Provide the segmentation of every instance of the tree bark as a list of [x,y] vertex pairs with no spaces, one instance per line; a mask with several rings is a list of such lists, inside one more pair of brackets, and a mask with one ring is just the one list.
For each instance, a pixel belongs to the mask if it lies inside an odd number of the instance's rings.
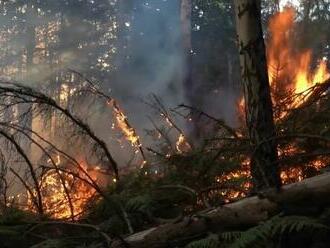
[[[26,36],[27,40],[26,49],[26,73],[24,79],[26,82],[33,81],[33,80],[35,76],[33,72],[34,62],[34,56],[36,44],[36,34],[34,20],[36,18],[37,14],[34,4],[29,2],[27,5],[26,19],[29,20],[30,18],[30,22],[28,21],[26,29]],[[22,113],[26,113],[25,115],[25,119],[19,121],[21,122],[29,128],[32,128],[33,117],[31,111],[27,111],[27,106],[19,106],[19,112]],[[24,146],[29,156],[32,155],[32,148],[30,143],[25,143]]]
[[[182,81],[185,101],[190,105],[194,106],[198,102],[199,96],[196,91],[196,86],[193,79],[193,69],[192,46],[192,0],[181,0],[180,17],[181,27],[182,41],[183,63],[183,70]],[[199,118],[193,113],[192,120],[189,126],[189,137],[191,141],[195,141],[195,143],[199,141],[201,135],[199,125]]]
[[251,143],[253,147],[259,147],[251,159],[251,171],[255,190],[258,190],[271,187],[280,187],[280,182],[279,171],[277,167],[277,150],[275,141],[264,142],[275,136],[275,129],[274,125],[272,105],[268,75],[264,41],[261,22],[260,0],[234,0],[236,16],[236,22],[239,44],[241,75],[245,101],[246,121]]
[[[180,247],[196,239],[201,238],[211,232],[215,232],[219,233],[232,230],[243,230],[247,228],[255,226],[281,212],[289,215],[294,214],[306,215],[316,211],[321,214],[324,209],[329,206],[330,202],[329,193],[330,195],[330,172],[325,174],[304,180],[294,184],[284,186],[280,193],[276,190],[270,190],[263,195],[246,198],[240,201],[222,206],[206,212],[198,214],[180,222],[162,225],[130,236],[125,239],[126,244],[133,248],[141,248],[148,247],[159,248]],[[120,242],[114,242],[111,247],[116,248],[126,247]]]
[[192,1],[190,0],[181,0],[181,7],[180,16],[181,22],[182,40],[182,44],[184,56],[185,72],[186,77],[184,77],[184,85],[185,89],[189,90],[189,87],[191,87],[191,65],[192,59],[191,61],[192,40],[191,42],[192,36],[191,38],[192,34],[191,32],[192,28],[191,20],[192,16]]

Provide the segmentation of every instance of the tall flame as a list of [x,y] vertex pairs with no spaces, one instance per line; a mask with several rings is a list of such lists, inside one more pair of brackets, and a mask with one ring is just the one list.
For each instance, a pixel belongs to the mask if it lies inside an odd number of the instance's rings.
[[[286,105],[284,109],[288,109],[300,106],[311,92],[307,90],[318,84],[321,84],[330,78],[330,74],[327,67],[327,63],[325,59],[322,58],[314,70],[312,68],[312,50],[299,51],[295,49],[294,38],[294,34],[296,11],[294,8],[285,7],[282,11],[277,13],[272,17],[270,19],[268,27],[270,35],[267,41],[267,52],[268,74],[271,87],[272,100],[275,106],[287,96],[292,97],[294,100]],[[244,115],[245,102],[243,97],[238,104],[239,114]],[[286,116],[286,112],[283,110],[275,116],[276,120]]]
[[[293,108],[301,106],[312,91],[310,89],[317,84],[321,84],[330,78],[330,74],[327,67],[327,61],[322,58],[313,71],[311,50],[298,51],[293,43],[296,12],[294,8],[286,8],[276,14],[270,19],[268,28],[270,33],[267,43],[267,51],[268,73],[271,90],[272,98],[274,106],[281,105],[280,112],[275,117],[275,122],[287,115],[287,110]],[[305,176],[303,167],[293,167],[280,170],[281,181],[285,184],[303,180]],[[246,161],[241,164],[241,169],[235,173],[216,178],[216,183],[222,183],[227,180],[237,177],[243,178],[248,176],[250,162]],[[293,144],[289,144],[280,150],[278,156],[283,156],[295,154],[303,152]],[[307,166],[317,171],[326,166],[328,164],[321,159],[316,159],[310,162]],[[238,109],[242,117],[244,115],[245,105],[244,97],[238,102]],[[285,102],[286,97],[292,98],[292,101]],[[236,199],[237,192],[234,195]],[[249,187],[253,186],[250,183]],[[289,106],[282,106],[283,104]]]
[[[296,12],[294,8],[285,8],[283,11],[276,14],[271,18],[269,24],[270,38],[267,44],[267,54],[269,79],[272,89],[272,93],[291,90],[294,94],[304,94],[310,88],[314,86],[318,83],[322,83],[326,80],[330,78],[330,74],[327,69],[326,60],[321,60],[315,70],[313,72],[311,64],[312,52],[308,50],[301,52],[295,50],[293,42],[293,32],[295,25],[294,19],[295,21]],[[302,98],[298,98],[293,105],[295,106],[299,105],[303,102]]]

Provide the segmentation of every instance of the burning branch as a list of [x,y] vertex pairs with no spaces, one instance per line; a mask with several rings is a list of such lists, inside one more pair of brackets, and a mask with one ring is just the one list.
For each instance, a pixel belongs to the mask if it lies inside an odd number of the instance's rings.
[[132,127],[127,118],[127,117],[124,112],[119,106],[115,99],[114,99],[103,92],[97,88],[97,87],[91,80],[86,77],[81,73],[71,69],[69,69],[69,71],[77,75],[83,79],[87,83],[89,87],[87,88],[91,93],[99,96],[105,99],[108,105],[112,106],[116,122],[119,129],[124,135],[127,140],[131,143],[131,145],[139,150],[143,159],[142,168],[147,162],[142,146],[142,144],[139,137],[136,132],[136,130]]
[[123,133],[128,141],[132,144],[132,146],[137,148],[141,153],[142,159],[143,157],[143,162],[142,167],[145,165],[146,161],[147,161],[141,144],[140,139],[135,130],[130,124],[127,119],[126,115],[124,113],[119,107],[119,106],[115,100],[113,99],[109,100],[108,98],[108,104],[113,107],[114,114],[117,124],[119,128]]
[[[27,98],[27,103],[33,103],[37,104],[41,106],[44,105],[55,109],[59,111],[71,121],[78,127],[100,147],[103,151],[108,161],[109,165],[113,170],[117,179],[119,178],[117,163],[116,163],[107,147],[106,143],[103,140],[96,136],[89,126],[89,125],[84,122],[77,117],[72,114],[69,110],[62,107],[54,100],[46,95],[40,92],[38,92],[31,88],[14,83],[7,83],[9,82],[0,84],[0,95],[3,96],[3,94],[10,94],[13,99],[18,100],[16,99]],[[14,103],[16,104],[26,103],[25,101],[21,102],[19,101]]]

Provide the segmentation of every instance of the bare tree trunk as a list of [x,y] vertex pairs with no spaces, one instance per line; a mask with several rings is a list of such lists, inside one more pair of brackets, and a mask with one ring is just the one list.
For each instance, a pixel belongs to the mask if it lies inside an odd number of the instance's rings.
[[[196,103],[196,93],[195,86],[193,81],[192,72],[192,25],[191,21],[192,17],[192,0],[181,0],[181,9],[180,13],[181,27],[182,39],[183,61],[183,76],[182,80],[185,100],[190,105],[194,106]],[[198,125],[198,118],[192,116],[192,124],[190,132],[190,139],[192,140],[199,141],[200,135]]]
[[192,12],[192,1],[190,0],[181,0],[181,21],[182,37],[184,53],[185,53],[186,57],[191,57],[188,55],[190,55],[192,47],[191,38],[191,32],[192,26],[191,22]]
[[[29,81],[34,78],[33,77],[33,70],[34,62],[33,62],[36,44],[36,34],[34,21],[33,21],[37,14],[35,7],[32,3],[28,3],[27,6],[27,19],[29,18],[31,22],[32,23],[27,23],[26,36],[27,36],[26,53],[26,74],[24,80]],[[27,106],[20,106],[19,112],[22,113],[26,112],[27,113],[24,120],[20,120],[20,122],[25,123],[26,127],[32,128],[32,122],[33,117],[31,112],[27,111]],[[30,153],[32,152],[30,143],[24,144],[25,148],[26,146],[27,154],[31,155]]]
[[246,111],[246,120],[251,142],[253,147],[259,147],[253,153],[251,160],[251,171],[255,188],[257,190],[272,187],[280,187],[280,180],[277,162],[277,152],[276,143],[272,141],[266,141],[275,135],[275,129],[274,125],[272,105],[268,75],[264,41],[261,23],[260,0],[235,0],[236,22],[239,46],[242,83],[244,92]]

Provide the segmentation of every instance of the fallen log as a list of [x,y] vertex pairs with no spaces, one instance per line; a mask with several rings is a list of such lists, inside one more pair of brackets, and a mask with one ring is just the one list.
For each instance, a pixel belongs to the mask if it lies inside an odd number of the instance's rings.
[[179,222],[162,225],[129,236],[125,239],[126,245],[121,242],[113,242],[111,248],[129,247],[164,248],[180,246],[184,245],[195,239],[201,238],[210,232],[221,232],[233,230],[240,230],[257,225],[262,222],[281,212],[287,213],[302,214],[321,213],[324,208],[330,206],[330,173],[329,172],[304,180],[300,182],[284,186],[280,191],[272,190],[264,192],[257,196],[249,197],[242,200],[213,209],[184,219]]

